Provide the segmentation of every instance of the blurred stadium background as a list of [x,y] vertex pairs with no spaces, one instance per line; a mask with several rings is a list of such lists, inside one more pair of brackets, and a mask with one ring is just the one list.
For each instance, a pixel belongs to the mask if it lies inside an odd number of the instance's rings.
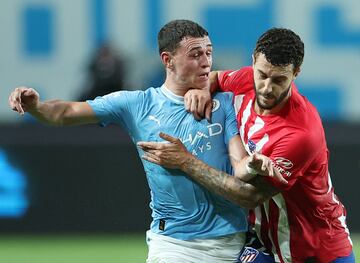
[[306,54],[302,72],[297,81],[299,88],[317,107],[323,119],[331,156],[330,169],[335,191],[348,209],[348,223],[353,239],[355,252],[360,258],[360,210],[358,204],[360,197],[360,138],[360,92],[359,86],[360,51],[360,1],[311,0],[297,1],[275,0],[181,0],[81,0],[71,1],[49,0],[2,0],[0,4],[0,87],[0,262],[102,262],[144,262],[146,254],[145,232],[150,222],[149,195],[141,165],[128,136],[118,127],[99,128],[94,126],[64,128],[42,127],[29,116],[20,118],[7,107],[7,98],[12,89],[21,84],[37,88],[43,99],[58,98],[72,100],[79,98],[88,83],[88,65],[93,55],[105,42],[110,44],[121,57],[125,67],[122,83],[125,89],[144,89],[152,85],[161,85],[163,74],[156,48],[156,35],[161,26],[171,19],[184,18],[197,21],[208,29],[214,45],[214,68],[229,69],[249,64],[253,47],[258,36],[269,27],[278,26],[291,28],[303,38],[306,46]]

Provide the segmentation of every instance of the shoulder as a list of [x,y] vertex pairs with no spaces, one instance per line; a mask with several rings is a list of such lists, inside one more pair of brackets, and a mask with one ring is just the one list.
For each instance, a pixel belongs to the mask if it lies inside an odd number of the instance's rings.
[[251,66],[247,66],[249,67],[244,67],[234,71],[232,70],[225,71],[221,71],[219,75],[219,84],[222,90],[234,92],[232,93],[237,94],[244,94],[249,91],[253,89],[253,70]]
[[288,119],[293,122],[295,126],[299,127],[304,130],[308,135],[314,132],[319,132],[319,129],[323,131],[321,119],[317,110],[307,98],[301,94],[300,94],[295,85],[293,85],[293,93],[290,101],[289,110],[288,114],[290,118]]

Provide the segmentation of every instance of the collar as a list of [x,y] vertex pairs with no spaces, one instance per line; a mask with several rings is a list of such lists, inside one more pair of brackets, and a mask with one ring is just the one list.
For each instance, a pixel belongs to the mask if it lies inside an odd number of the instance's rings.
[[177,95],[174,93],[163,84],[160,88],[163,94],[172,101],[177,104],[184,104],[184,97],[182,96]]

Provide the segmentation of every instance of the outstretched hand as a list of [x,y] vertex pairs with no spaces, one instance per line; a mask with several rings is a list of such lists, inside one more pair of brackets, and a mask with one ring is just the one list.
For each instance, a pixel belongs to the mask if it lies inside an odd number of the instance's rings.
[[272,160],[268,157],[264,155],[257,153],[255,153],[248,157],[247,161],[247,165],[252,169],[258,174],[264,176],[274,177],[275,178],[279,181],[284,184],[288,184],[288,183],[283,177],[276,167],[274,167]]
[[137,143],[137,146],[141,148],[144,152],[142,158],[148,161],[168,168],[181,169],[182,165],[190,158],[194,158],[192,154],[188,152],[186,148],[180,140],[180,139],[173,137],[167,134],[160,132],[159,136],[167,142],[147,142],[141,141]]
[[17,112],[21,115],[35,107],[39,102],[39,95],[37,91],[31,88],[23,87],[17,87],[10,95],[8,101],[9,105],[11,109]]
[[210,91],[206,90],[192,89],[185,94],[184,99],[185,108],[188,112],[192,113],[194,117],[196,120],[200,120],[204,118],[204,117],[210,122],[211,118],[212,106],[212,100],[211,96]]

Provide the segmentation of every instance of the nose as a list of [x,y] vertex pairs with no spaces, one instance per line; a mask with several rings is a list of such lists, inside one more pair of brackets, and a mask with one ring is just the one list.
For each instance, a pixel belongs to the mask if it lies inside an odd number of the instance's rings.
[[212,56],[210,55],[204,54],[202,57],[201,66],[205,68],[207,67],[211,67],[212,63]]
[[272,83],[270,78],[267,78],[264,83],[264,94],[267,94],[272,93],[273,89]]

